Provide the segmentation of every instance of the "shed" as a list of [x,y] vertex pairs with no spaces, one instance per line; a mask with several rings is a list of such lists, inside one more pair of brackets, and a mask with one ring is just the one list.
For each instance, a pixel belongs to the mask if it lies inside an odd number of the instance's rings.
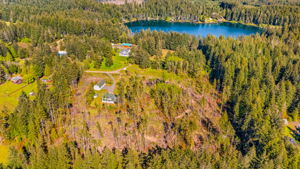
[[63,56],[67,55],[67,51],[58,51],[57,55],[58,53],[58,56]]
[[106,103],[113,104],[117,102],[117,96],[113,95],[115,94],[109,93],[108,93],[104,94],[104,96],[102,98],[102,103]]
[[99,81],[96,85],[95,84],[93,88],[95,88],[93,89],[99,91],[100,90],[104,87],[106,83],[105,80],[103,80]]

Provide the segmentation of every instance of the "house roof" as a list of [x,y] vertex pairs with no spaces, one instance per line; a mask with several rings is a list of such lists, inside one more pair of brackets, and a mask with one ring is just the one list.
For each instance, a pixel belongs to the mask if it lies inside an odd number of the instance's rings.
[[131,50],[129,49],[125,49],[121,51],[120,54],[123,55],[129,55],[129,54]]
[[58,54],[61,55],[66,55],[67,53],[67,51],[58,51]]
[[127,46],[131,47],[133,45],[130,43],[122,43],[122,46]]
[[11,80],[13,81],[22,80],[22,77],[18,76],[14,76],[16,77],[12,77]]
[[106,83],[105,80],[102,80],[97,83],[98,86],[102,86]]
[[110,93],[105,93],[102,98],[104,100],[109,100],[116,101],[117,98],[114,94]]

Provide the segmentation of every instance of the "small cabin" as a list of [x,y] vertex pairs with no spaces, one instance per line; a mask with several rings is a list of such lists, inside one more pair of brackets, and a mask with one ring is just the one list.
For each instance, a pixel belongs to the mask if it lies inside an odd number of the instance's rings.
[[123,49],[125,50],[120,50],[122,51],[118,54],[121,56],[125,57],[129,57],[131,50],[129,49]]
[[58,56],[63,56],[67,55],[67,51],[58,51],[57,55],[58,53]]
[[11,81],[16,84],[21,84],[23,81],[22,77],[18,76],[14,77],[13,78],[12,76]]
[[117,102],[117,98],[114,94],[110,93],[106,93],[102,98],[102,103],[106,103],[113,104]]
[[103,80],[99,81],[95,86],[94,84],[94,88],[93,86],[94,90],[99,91],[102,89],[103,89],[103,88],[106,84],[105,80]]

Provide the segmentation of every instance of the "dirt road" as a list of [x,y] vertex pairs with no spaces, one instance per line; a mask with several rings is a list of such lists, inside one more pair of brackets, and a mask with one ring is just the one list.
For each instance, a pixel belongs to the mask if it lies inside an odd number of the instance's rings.
[[87,73],[98,73],[105,74],[110,77],[113,82],[114,83],[110,86],[105,86],[104,89],[106,89],[109,93],[113,93],[115,89],[116,85],[116,81],[114,77],[113,78],[112,74],[120,74],[120,71],[125,70],[129,67],[128,66],[131,66],[129,65],[127,66],[126,67],[113,71],[84,71]]

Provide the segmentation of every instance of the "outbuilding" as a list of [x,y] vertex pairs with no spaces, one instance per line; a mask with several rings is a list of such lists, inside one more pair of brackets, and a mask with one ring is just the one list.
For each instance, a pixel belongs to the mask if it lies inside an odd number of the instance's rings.
[[57,55],[58,53],[58,56],[63,56],[67,55],[67,51],[58,51]]

